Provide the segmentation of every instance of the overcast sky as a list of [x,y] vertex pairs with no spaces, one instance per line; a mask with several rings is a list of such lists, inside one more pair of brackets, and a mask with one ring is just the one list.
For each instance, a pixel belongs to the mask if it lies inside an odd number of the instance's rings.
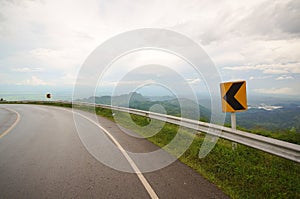
[[[247,81],[248,90],[249,94],[276,94],[300,97],[300,0],[281,0],[225,1],[210,0],[204,1],[197,0],[181,1],[171,0],[167,1],[161,0],[142,1],[124,0],[29,0],[0,0],[0,92],[6,88],[25,86],[29,87],[46,86],[56,88],[72,87],[81,66],[91,52],[104,41],[122,32],[139,28],[164,28],[178,32],[185,35],[195,41],[205,50],[220,72],[224,81],[238,80],[242,79]],[[104,82],[108,90],[118,79],[115,71],[111,70]],[[201,80],[192,74],[186,76],[189,82],[197,87]],[[150,53],[146,56],[148,60],[152,56],[156,57],[159,55]]]

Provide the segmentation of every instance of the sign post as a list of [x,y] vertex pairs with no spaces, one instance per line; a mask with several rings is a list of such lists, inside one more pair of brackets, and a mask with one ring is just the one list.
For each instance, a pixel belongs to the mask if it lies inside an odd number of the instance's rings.
[[[231,114],[231,128],[235,130],[236,130],[236,112],[239,112],[247,110],[247,106],[246,85],[246,81],[240,81],[236,82],[231,82],[221,83],[220,85],[222,101],[222,111],[225,112],[230,112]],[[232,143],[232,146],[233,150],[236,149],[237,145],[236,143]]]
[[[236,113],[235,112],[231,112],[231,128],[235,130],[236,130]],[[232,148],[234,151],[237,147],[237,143],[236,142],[232,142]]]

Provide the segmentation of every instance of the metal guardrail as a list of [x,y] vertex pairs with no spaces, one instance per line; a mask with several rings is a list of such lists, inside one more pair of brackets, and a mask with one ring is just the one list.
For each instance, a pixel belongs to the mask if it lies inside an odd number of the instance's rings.
[[84,103],[79,104],[111,109],[123,112],[127,112],[133,114],[139,115],[166,122],[182,126],[202,132],[210,134],[225,139],[248,146],[254,148],[288,159],[295,161],[300,163],[300,145],[294,144],[287,142],[267,137],[246,132],[238,130],[233,130],[233,129],[218,125],[189,119],[183,118],[152,112],[140,110],[130,108],[120,107],[100,104]]
[[[230,128],[214,124],[183,118],[152,112],[122,107],[113,106],[101,104],[98,104],[79,102],[75,104],[78,105],[93,106],[102,108],[111,109],[117,111],[125,112],[137,115],[143,116],[162,121],[182,126],[202,132],[222,138],[228,140],[245,145],[250,147],[264,151],[274,155],[278,156],[300,163],[300,145],[295,144],[271,138],[242,131],[238,130],[234,130]],[[56,101],[62,103],[71,103],[64,101]],[[29,100],[25,102],[30,102]],[[37,100],[33,102],[38,102]]]

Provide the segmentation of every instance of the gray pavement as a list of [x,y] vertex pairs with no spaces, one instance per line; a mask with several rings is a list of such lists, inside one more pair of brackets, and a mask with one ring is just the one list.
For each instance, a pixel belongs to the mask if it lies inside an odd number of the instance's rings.
[[[94,158],[87,150],[82,143],[77,133],[73,118],[72,113],[61,108],[32,105],[6,105],[2,104],[0,107],[0,136],[16,119],[16,115],[3,108],[7,107],[18,112],[21,117],[19,123],[8,133],[0,139],[0,198],[150,198],[149,194],[139,179],[136,174],[123,172],[115,170],[105,165]],[[144,173],[144,177],[148,182],[159,198],[229,198],[214,185],[210,183],[190,168],[177,160],[174,163],[160,170],[148,173]],[[126,150],[137,152],[157,151],[158,147],[144,139],[136,138],[130,136],[122,132],[112,121],[99,117],[99,122],[122,146]],[[83,119],[80,124],[80,128],[86,128],[89,132],[94,131],[99,134],[104,133],[92,123]],[[90,114],[84,113],[87,117]]]

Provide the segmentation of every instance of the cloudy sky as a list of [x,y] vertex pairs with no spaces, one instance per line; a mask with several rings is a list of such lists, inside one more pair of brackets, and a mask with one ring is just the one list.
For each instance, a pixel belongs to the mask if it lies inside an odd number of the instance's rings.
[[[103,42],[115,35],[131,30],[141,28],[165,28],[183,34],[198,43],[207,53],[219,71],[224,81],[239,80],[246,80],[249,94],[254,95],[265,94],[300,97],[300,0],[258,0],[248,1],[226,0],[222,1],[212,0],[208,1],[194,0],[185,1],[167,0],[138,1],[128,0],[89,0],[85,1],[61,0],[0,0],[0,92],[13,92],[23,87],[29,91],[38,88],[47,87],[47,89],[72,88],[80,68],[90,53]],[[107,77],[102,81],[108,91],[118,80],[115,69],[108,71]],[[201,80],[197,77],[192,75],[186,75],[187,80],[196,87]],[[147,58],[163,56],[148,52]],[[145,57],[145,55],[137,54],[136,57]],[[141,66],[143,59],[139,58]],[[136,59],[127,58],[127,61]],[[129,66],[133,63],[127,62]],[[165,60],[169,58],[161,58]]]

